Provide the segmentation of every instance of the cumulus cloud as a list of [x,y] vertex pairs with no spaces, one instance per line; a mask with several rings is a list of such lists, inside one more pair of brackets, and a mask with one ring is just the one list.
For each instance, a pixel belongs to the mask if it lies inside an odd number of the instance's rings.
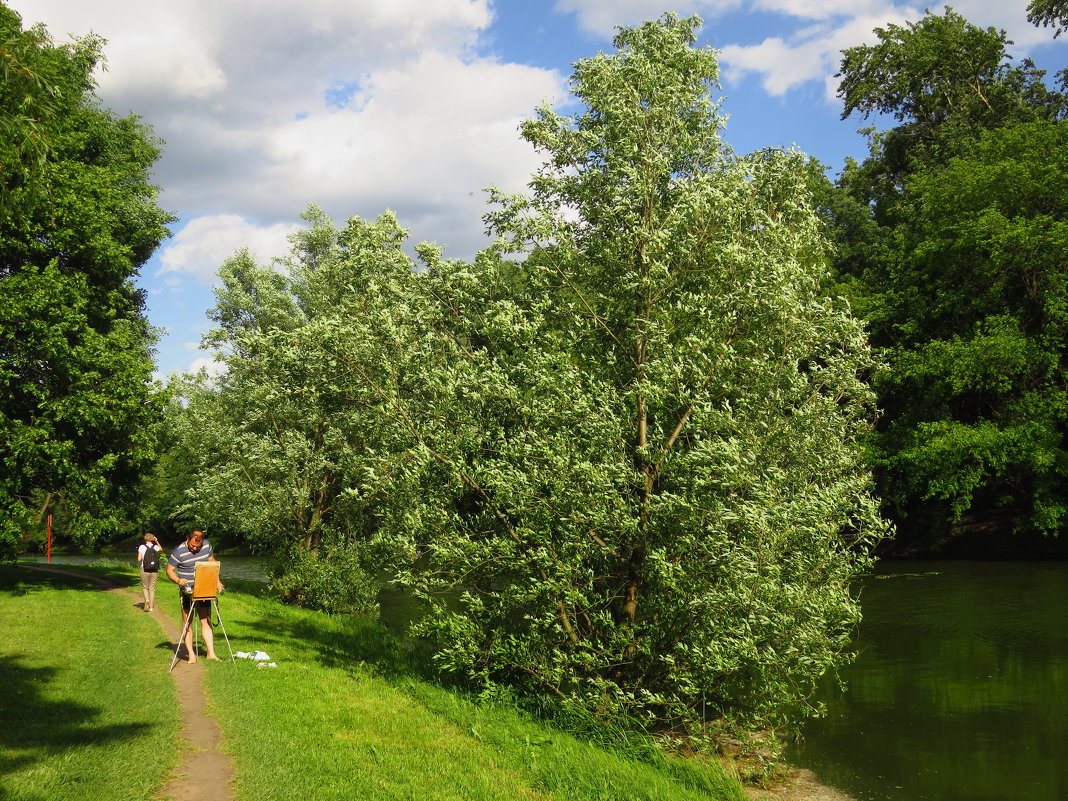
[[[646,20],[658,18],[665,10],[664,0],[555,0],[554,9],[559,12],[574,13],[581,27],[590,32],[603,36],[612,36],[617,26],[634,25]],[[697,13],[706,19],[744,6],[741,0],[690,0],[690,2],[677,3],[671,8],[681,16]]]
[[288,237],[302,226],[294,223],[277,223],[269,225],[257,225],[238,215],[224,214],[198,217],[188,222],[164,247],[159,256],[161,267],[158,274],[178,273],[191,275],[204,283],[210,283],[223,262],[245,247],[259,263],[268,264],[274,259],[284,257],[289,251]]
[[554,71],[501,63],[478,57],[473,46],[492,20],[490,0],[311,0],[230,0],[224,3],[191,3],[186,0],[112,0],[105,5],[67,0],[11,0],[28,25],[42,20],[56,37],[94,32],[106,38],[107,69],[99,74],[99,92],[103,102],[121,114],[134,109],[166,143],[154,177],[163,189],[159,203],[184,219],[205,218],[187,226],[163,253],[164,272],[183,271],[205,276],[210,267],[191,266],[217,253],[221,227],[236,231],[231,215],[260,221],[265,226],[294,220],[308,203],[317,203],[335,218],[376,216],[389,206],[418,239],[434,239],[448,245],[453,255],[467,255],[481,243],[482,186],[494,182],[517,188],[538,162],[530,148],[519,140],[516,124],[544,99],[565,95],[564,78]]
[[[923,17],[924,4],[898,3],[887,0],[757,0],[744,6],[736,0],[691,0],[673,6],[680,15],[697,13],[709,20],[732,10],[778,14],[793,20],[794,26],[784,35],[767,37],[756,43],[734,42],[721,47],[725,83],[729,84],[748,73],[757,73],[768,94],[779,96],[809,81],[823,81],[831,98],[837,85],[833,77],[840,63],[842,49],[877,41],[872,29],[890,24],[902,25]],[[1049,41],[1049,33],[1035,28],[1026,21],[1028,0],[954,0],[953,9],[977,26],[1004,29],[1015,45],[1014,55],[1024,55],[1033,44]],[[601,35],[610,35],[617,25],[635,23],[660,15],[663,5],[653,0],[556,0],[555,9],[574,14],[583,28]],[[935,4],[929,7],[936,13],[942,13],[942,6]]]
[[837,83],[832,78],[840,63],[842,49],[878,41],[872,30],[892,23],[902,25],[910,18],[907,14],[888,16],[884,15],[872,17],[855,17],[839,24],[818,23],[798,31],[789,39],[769,38],[756,45],[729,45],[721,49],[721,60],[724,66],[724,81],[729,84],[748,72],[761,74],[763,88],[771,95],[780,96],[793,88],[812,80],[824,80],[829,98],[833,97]]
[[562,96],[565,90],[558,74],[518,65],[505,65],[486,59],[463,60],[432,50],[404,67],[371,72],[343,108],[290,121],[273,129],[263,143],[273,170],[265,178],[271,184],[285,182],[291,194],[315,201],[338,217],[376,215],[387,207],[394,209],[418,239],[434,239],[467,256],[482,242],[479,220],[485,204],[480,189],[492,183],[512,191],[520,189],[540,160],[529,145],[520,139],[517,126],[541,100]]

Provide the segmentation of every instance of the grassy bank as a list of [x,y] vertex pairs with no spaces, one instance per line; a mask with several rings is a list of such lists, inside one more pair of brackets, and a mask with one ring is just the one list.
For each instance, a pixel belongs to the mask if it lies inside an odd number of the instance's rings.
[[509,708],[480,704],[424,679],[393,636],[375,623],[294,609],[250,594],[233,593],[223,596],[221,612],[236,651],[266,651],[278,667],[259,667],[251,661],[210,665],[207,677],[211,706],[221,724],[238,769],[238,798],[246,801],[306,797],[321,799],[573,799],[577,801],[608,799],[741,799],[741,789],[713,763],[669,760],[645,754],[608,752],[528,719]]
[[0,565],[0,731],[0,798],[16,801],[82,801],[107,798],[111,801],[143,801],[156,791],[176,761],[179,723],[173,682],[166,675],[169,646],[157,623],[132,606],[133,600],[122,594],[105,592],[87,580]]
[[[586,744],[502,706],[481,705],[426,678],[390,633],[376,623],[292,609],[263,596],[260,585],[248,585],[243,592],[227,591],[220,602],[225,627],[235,651],[266,651],[277,667],[259,667],[249,660],[206,664],[205,681],[211,713],[218,718],[237,768],[236,795],[239,801],[359,799],[568,799],[579,801],[614,799],[710,799],[740,801],[741,788],[713,763],[667,759],[644,748],[608,749]],[[100,592],[86,583],[33,575],[4,568],[0,576],[0,624],[9,632],[12,620],[27,618],[3,647],[4,686],[38,685],[36,710],[89,708],[92,727],[58,720],[38,726],[32,755],[19,748],[17,735],[3,733],[3,791],[23,784],[10,778],[13,768],[23,775],[51,770],[53,782],[13,798],[37,801],[71,798],[145,799],[144,780],[129,770],[137,758],[131,749],[141,736],[156,754],[160,780],[175,757],[173,687],[166,680],[170,655],[154,622],[130,607],[131,599]],[[59,756],[78,762],[81,789],[51,792],[66,772],[46,767]],[[164,684],[170,693],[156,713],[131,715]],[[41,627],[51,628],[50,643],[35,645]],[[23,724],[5,717],[0,723],[6,733]],[[220,628],[216,630],[218,652],[228,656]],[[100,674],[101,651],[109,652],[103,679]],[[73,655],[69,646],[83,644],[86,652]],[[90,774],[94,759],[106,760]],[[63,691],[52,684],[64,675]],[[44,670],[36,683],[30,673]],[[110,721],[128,720],[122,728]]]

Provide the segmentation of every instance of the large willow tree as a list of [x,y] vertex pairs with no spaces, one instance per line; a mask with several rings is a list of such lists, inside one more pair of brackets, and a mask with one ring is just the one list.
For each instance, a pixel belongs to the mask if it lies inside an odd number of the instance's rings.
[[723,119],[713,99],[717,66],[713,51],[694,47],[696,20],[670,16],[618,33],[615,52],[580,61],[571,83],[584,111],[566,117],[542,107],[521,132],[547,159],[523,197],[497,196],[487,220],[499,243],[470,266],[444,262],[424,250],[431,269],[411,280],[426,335],[406,346],[410,370],[424,353],[423,372],[405,387],[402,375],[380,408],[411,441],[404,460],[391,453],[369,469],[368,493],[392,481],[391,503],[379,506],[383,529],[419,557],[409,579],[434,605],[416,631],[436,642],[439,665],[471,678],[491,693],[506,689],[601,715],[633,715],[653,727],[692,726],[697,720],[774,723],[804,704],[815,682],[841,655],[858,615],[848,584],[865,560],[864,543],[883,533],[857,443],[873,419],[872,394],[859,377],[873,366],[861,324],[818,293],[826,247],[809,197],[806,160],[798,153],[769,151],[738,158],[720,140]]
[[391,217],[336,229],[320,217],[296,245],[285,279],[236,259],[227,270],[213,340],[226,351],[230,371],[209,397],[192,399],[190,434],[208,457],[191,497],[249,528],[285,540],[341,544],[392,559],[398,576],[429,602],[414,631],[433,643],[439,666],[467,678],[489,694],[513,693],[581,714],[635,717],[651,728],[695,730],[702,719],[720,724],[776,723],[803,704],[817,679],[841,657],[858,614],[848,584],[866,560],[865,544],[883,533],[857,446],[872,419],[872,395],[860,378],[873,364],[859,322],[819,295],[825,246],[807,188],[810,169],[800,154],[772,151],[738,158],[721,143],[714,53],[694,47],[697,20],[668,17],[618,34],[618,52],[579,62],[572,86],[585,111],[569,118],[544,107],[521,130],[547,158],[525,197],[500,196],[487,220],[499,240],[470,264],[443,260],[435,247],[418,248],[426,269],[414,270],[401,249],[404,234]]

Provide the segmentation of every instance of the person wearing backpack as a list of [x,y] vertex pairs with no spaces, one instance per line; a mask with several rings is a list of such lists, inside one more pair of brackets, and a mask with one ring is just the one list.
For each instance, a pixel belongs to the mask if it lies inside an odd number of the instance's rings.
[[155,535],[147,532],[144,536],[144,543],[138,547],[137,558],[139,563],[141,587],[144,601],[143,606],[144,611],[151,612],[154,608],[155,593],[161,558],[162,549]]

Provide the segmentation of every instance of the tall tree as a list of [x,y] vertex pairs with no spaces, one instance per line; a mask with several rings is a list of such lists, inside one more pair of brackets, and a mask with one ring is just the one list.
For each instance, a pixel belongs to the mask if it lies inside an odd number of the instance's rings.
[[[210,315],[217,325],[204,339],[227,369],[221,377],[190,382],[180,389],[187,405],[174,411],[178,436],[174,453],[193,468],[179,512],[194,515],[204,524],[240,536],[259,552],[280,557],[282,571],[276,582],[291,600],[336,611],[373,606],[376,584],[366,575],[372,564],[367,546],[375,529],[366,498],[357,491],[368,461],[381,441],[367,412],[381,401],[345,380],[345,362],[358,361],[377,375],[389,364],[403,365],[403,355],[396,346],[354,326],[390,324],[404,307],[394,290],[412,277],[412,264],[401,247],[406,236],[390,213],[373,223],[354,219],[340,230],[314,206],[304,217],[310,227],[293,236],[291,257],[275,267],[257,265],[246,251],[227,261],[220,270],[222,284]],[[323,351],[335,349],[338,339],[344,339],[344,360]]]
[[[412,442],[403,460],[393,454],[368,472],[381,485],[387,475],[401,503],[380,510],[384,528],[410,544],[416,570],[408,577],[434,609],[415,630],[437,644],[438,663],[475,681],[485,692],[512,692],[590,714],[634,716],[655,729],[709,723],[778,722],[803,705],[817,679],[840,658],[858,613],[848,583],[865,559],[863,544],[883,533],[857,446],[873,415],[872,394],[858,376],[873,367],[861,325],[818,294],[825,244],[810,197],[808,169],[801,154],[769,151],[738,158],[719,139],[722,120],[712,99],[717,67],[713,52],[694,47],[697,20],[670,16],[618,33],[615,53],[578,61],[571,86],[586,110],[570,118],[543,107],[521,131],[547,158],[525,197],[494,196],[498,206],[487,218],[501,242],[471,265],[441,261],[425,249],[430,268],[417,281],[424,303],[425,367],[404,396],[383,392],[381,410],[399,423]],[[521,266],[502,256],[511,250],[526,256]]]
[[10,556],[27,521],[59,498],[78,519],[69,535],[87,543],[121,519],[128,492],[152,457],[152,425],[160,407],[151,388],[153,334],[143,314],[143,299],[131,279],[166,235],[169,216],[155,205],[156,192],[147,175],[158,154],[157,142],[135,117],[120,118],[100,108],[93,94],[92,73],[100,57],[100,40],[90,38],[68,45],[53,45],[42,27],[23,32],[18,15],[0,5],[0,36],[6,61],[0,92],[0,122],[6,130],[21,130],[31,143],[5,139],[0,148],[0,193],[0,441],[1,553]]
[[1037,26],[1047,27],[1054,26],[1054,38],[1058,36],[1068,28],[1068,5],[1062,0],[1032,0],[1028,6],[1028,21]]
[[949,9],[908,25],[877,30],[879,44],[845,50],[840,74],[844,116],[854,111],[892,115],[900,124],[872,136],[872,153],[862,165],[846,165],[833,218],[839,237],[837,271],[871,322],[874,341],[883,348],[890,365],[877,382],[884,413],[875,445],[880,489],[899,525],[899,548],[928,548],[954,534],[977,529],[1057,531],[1063,526],[1064,454],[1063,304],[1065,300],[1063,225],[1065,194],[1060,176],[1065,96],[1044,87],[1043,74],[1027,61],[1016,67],[1008,57],[1004,32],[977,28]]
[[227,269],[215,314],[229,370],[211,396],[188,405],[206,411],[189,430],[206,458],[197,503],[297,541],[329,476],[331,506],[321,516],[319,547],[353,535],[392,557],[397,575],[425,599],[428,613],[413,629],[435,645],[438,665],[466,677],[487,694],[509,693],[584,715],[631,716],[656,729],[781,722],[804,705],[817,679],[841,659],[859,610],[848,588],[872,540],[884,535],[858,445],[873,417],[873,394],[859,377],[874,367],[861,324],[819,293],[827,248],[810,194],[810,168],[801,154],[769,151],[739,158],[718,137],[723,121],[712,98],[718,66],[711,50],[694,48],[697,20],[671,16],[618,33],[616,53],[579,61],[572,86],[586,110],[570,118],[543,107],[521,130],[547,157],[527,196],[500,196],[486,220],[500,240],[470,263],[445,260],[434,245],[417,247],[425,269],[413,270],[392,216],[335,229],[321,220],[295,239],[294,257],[284,277],[236,260]]

